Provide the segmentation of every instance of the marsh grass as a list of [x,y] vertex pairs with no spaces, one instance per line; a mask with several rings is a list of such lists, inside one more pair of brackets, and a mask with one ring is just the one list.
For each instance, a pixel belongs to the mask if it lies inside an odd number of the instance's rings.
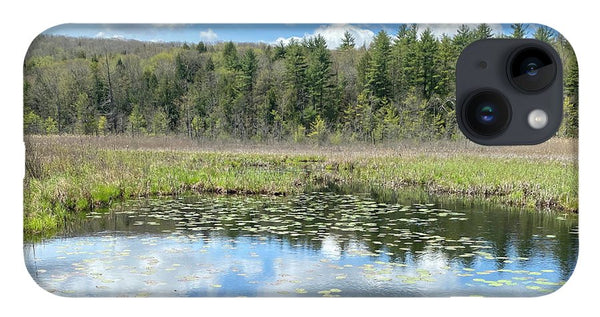
[[114,202],[130,198],[191,193],[291,195],[315,188],[350,187],[371,190],[381,189],[390,190],[418,188],[435,194],[482,199],[513,206],[577,212],[577,142],[557,139],[542,145],[526,147],[484,147],[464,142],[409,143],[377,145],[359,144],[339,146],[319,146],[308,144],[268,144],[200,142],[188,139],[171,137],[132,137],[26,136],[26,176],[24,184],[24,231],[26,235],[45,234],[61,228],[80,213],[109,206]]

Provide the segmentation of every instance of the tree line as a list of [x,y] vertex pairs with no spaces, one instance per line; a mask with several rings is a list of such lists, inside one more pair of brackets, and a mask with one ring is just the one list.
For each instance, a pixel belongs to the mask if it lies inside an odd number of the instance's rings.
[[[462,49],[475,40],[495,37],[489,25],[481,24],[475,27],[461,25],[454,36],[443,35],[438,37],[429,29],[419,30],[417,25],[401,25],[395,35],[380,31],[368,47],[357,45],[354,37],[346,31],[339,47],[329,48],[321,35],[274,45],[259,43],[153,43],[130,40],[77,38],[43,35],[35,39],[26,57],[24,67],[24,133],[29,134],[87,134],[94,135],[117,134],[146,135],[179,134],[194,138],[254,140],[258,141],[281,140],[332,142],[357,141],[374,142],[403,139],[452,139],[460,136],[456,126],[454,89],[455,63]],[[578,69],[573,50],[564,38],[549,28],[539,27],[532,36],[554,46],[562,57],[565,70],[565,118],[559,136],[577,137]],[[509,37],[524,38],[528,32],[528,25],[514,24]]]

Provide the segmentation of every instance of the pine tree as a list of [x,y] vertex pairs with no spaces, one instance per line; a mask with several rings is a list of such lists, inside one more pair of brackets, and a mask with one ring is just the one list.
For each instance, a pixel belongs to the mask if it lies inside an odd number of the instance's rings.
[[284,115],[284,120],[292,119],[290,123],[308,125],[310,121],[304,119],[305,114],[304,113],[308,103],[307,74],[308,65],[303,46],[296,41],[292,40],[286,48],[286,55],[285,59],[286,71],[287,97],[287,106]]
[[74,106],[76,110],[76,114],[77,120],[75,126],[75,132],[79,134],[93,134],[97,132],[97,124],[94,115],[94,111],[90,104],[89,99],[87,94],[81,92],[78,96]]
[[342,42],[339,48],[339,49],[343,50],[354,49],[355,47],[355,39],[349,31],[345,31],[344,35],[342,39]]
[[243,133],[247,135],[254,135],[257,121],[253,94],[258,66],[258,62],[257,57],[253,49],[247,49],[241,60],[240,66],[241,70],[239,74],[241,81],[241,91],[243,100],[243,104],[241,106],[241,115],[243,123]]
[[273,61],[274,61],[285,58],[286,54],[286,48],[283,42],[281,40],[275,47],[273,55]]
[[207,47],[204,42],[200,41],[196,46],[196,50],[200,53],[204,53],[207,52]]
[[548,43],[552,43],[554,40],[556,36],[555,32],[551,29],[548,27],[539,25],[534,34],[534,38],[541,41]]
[[433,95],[435,87],[437,86],[436,79],[436,69],[435,58],[437,54],[437,47],[438,43],[430,29],[426,29],[421,34],[418,44],[419,70],[418,75],[418,83],[421,87],[420,89],[424,98],[427,100]]
[[366,50],[359,60],[356,66],[357,78],[357,91],[361,91],[367,88],[368,76],[369,69],[371,62],[371,54]]
[[40,116],[33,111],[29,110],[31,111],[27,111],[24,115],[24,134],[40,134],[45,132],[44,129],[44,123]]
[[512,31],[510,35],[511,38],[522,39],[520,38],[525,38],[527,34],[527,30],[528,26],[525,24],[511,24],[511,27]]
[[439,42],[437,53],[435,58],[436,66],[435,65],[436,73],[434,76],[434,81],[436,85],[434,88],[434,93],[440,96],[447,96],[454,92],[455,80],[455,71],[456,57],[454,53],[454,47],[451,38],[444,34]]
[[493,31],[491,27],[487,24],[483,23],[485,24],[479,24],[475,30],[474,29],[473,35],[476,41],[477,40],[488,39],[493,37]]
[[[308,52],[308,64],[306,72],[307,78],[309,96],[311,105],[317,114],[324,116],[331,120],[336,116],[332,113],[333,109],[330,108],[331,104],[327,100],[330,94],[330,91],[333,86],[332,82],[331,64],[332,64],[329,50],[327,49],[325,37],[318,35],[307,40],[305,44]],[[310,122],[314,118],[308,118]]]
[[223,55],[224,64],[225,68],[230,70],[234,70],[238,69],[239,65],[239,63],[237,51],[236,47],[234,43],[230,41],[231,42],[226,42],[224,46],[222,55]]
[[105,116],[100,116],[97,123],[98,125],[97,130],[99,135],[106,135],[107,133],[107,120]]
[[103,78],[101,74],[99,62],[96,57],[92,57],[90,65],[90,72],[92,84],[91,91],[91,96],[93,104],[97,111],[101,113],[106,114],[111,110],[107,101],[107,96],[108,94],[106,85]]
[[[134,105],[131,114],[130,114],[128,119],[129,123],[129,130],[134,136],[139,134],[145,132],[146,121],[145,120],[140,110],[140,109],[139,105]],[[155,126],[156,127],[159,125]]]
[[458,57],[460,53],[467,46],[475,40],[475,36],[473,32],[468,25],[462,24],[457,30],[457,34],[453,38],[453,43],[456,48],[455,55]]
[[367,89],[374,97],[384,102],[384,100],[390,100],[391,86],[389,75],[388,63],[391,50],[391,43],[390,38],[385,31],[381,30],[374,39],[370,49],[371,53],[371,59],[367,74]]
[[169,129],[169,123],[167,114],[163,111],[158,110],[154,115],[151,126],[153,135],[163,135],[168,133]]
[[573,57],[569,60],[568,67],[568,71],[565,80],[565,102],[567,106],[565,110],[565,119],[566,135],[569,137],[578,137],[578,120],[579,114],[578,109],[579,81],[578,64],[576,59]]
[[49,135],[58,134],[59,132],[58,125],[57,121],[52,118],[53,117],[48,117],[44,122],[44,129],[46,134],[51,134]]
[[320,143],[324,143],[326,141],[327,137],[327,130],[325,120],[322,119],[320,115],[317,115],[314,120],[311,124],[310,127],[310,131],[311,131],[308,136],[308,137],[316,140]]
[[418,69],[419,67],[417,48],[417,27],[415,24],[409,25],[404,24],[400,26],[393,45],[391,57],[390,73],[392,84],[392,93],[395,102],[399,103],[405,98],[409,90],[417,84]]

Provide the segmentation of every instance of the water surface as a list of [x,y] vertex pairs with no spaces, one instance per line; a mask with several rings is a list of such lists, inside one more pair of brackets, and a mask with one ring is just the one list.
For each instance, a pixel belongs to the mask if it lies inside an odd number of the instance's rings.
[[537,296],[556,290],[567,280],[575,266],[578,248],[577,216],[545,212],[514,210],[491,206],[448,203],[431,197],[387,202],[366,194],[343,195],[327,192],[316,192],[292,197],[238,196],[201,196],[173,199],[158,199],[129,201],[107,213],[92,213],[60,236],[36,242],[25,242],[24,249],[27,268],[38,284],[50,292],[66,296],[454,296],[458,295],[509,296]]

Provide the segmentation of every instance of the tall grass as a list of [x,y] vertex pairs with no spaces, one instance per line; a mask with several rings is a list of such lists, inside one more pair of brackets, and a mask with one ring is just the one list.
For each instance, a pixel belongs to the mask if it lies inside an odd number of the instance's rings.
[[311,146],[234,144],[229,146],[222,144],[206,146],[189,140],[170,142],[166,139],[113,137],[99,138],[77,137],[44,137],[34,136],[26,139],[27,152],[26,157],[27,173],[24,185],[24,232],[30,235],[50,232],[69,222],[76,214],[94,209],[107,207],[114,202],[129,198],[180,194],[184,192],[288,195],[302,192],[310,188],[351,185],[366,188],[381,188],[399,190],[409,187],[418,187],[433,193],[466,197],[486,198],[503,204],[577,212],[577,177],[576,146],[572,141],[555,140],[557,151],[533,147],[527,148],[484,148],[464,143],[400,144],[377,147],[362,145],[329,148]]

